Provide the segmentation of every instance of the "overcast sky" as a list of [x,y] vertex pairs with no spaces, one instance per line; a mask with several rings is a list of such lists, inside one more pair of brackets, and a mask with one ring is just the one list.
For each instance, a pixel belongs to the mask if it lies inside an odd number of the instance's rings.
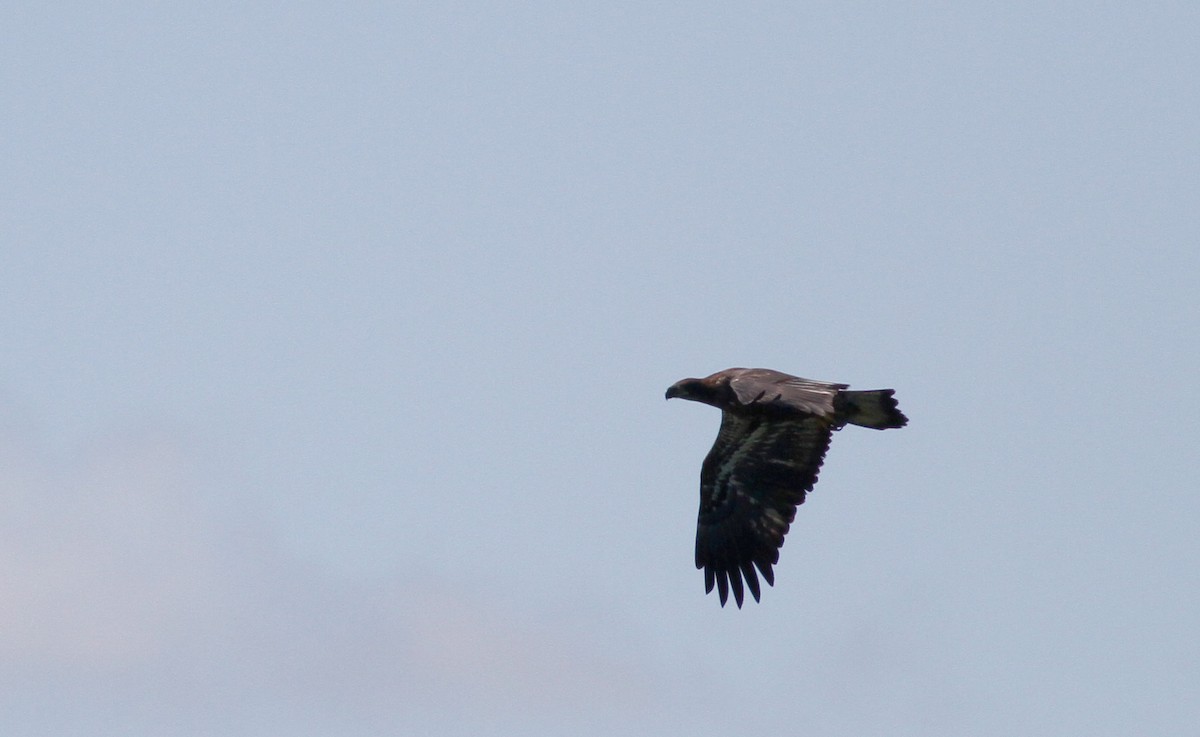
[[[0,24],[0,732],[25,736],[528,735],[1177,735],[1200,725],[1200,503],[1195,472],[1200,433],[1200,10],[1192,3],[364,3],[329,5],[283,0],[260,3],[9,3]],[[900,431],[838,433],[816,490],[800,510],[762,603],[722,609],[692,564],[699,470],[720,418],[711,407],[662,399],[669,383],[732,366],[764,366],[862,388],[892,387],[912,424]]]

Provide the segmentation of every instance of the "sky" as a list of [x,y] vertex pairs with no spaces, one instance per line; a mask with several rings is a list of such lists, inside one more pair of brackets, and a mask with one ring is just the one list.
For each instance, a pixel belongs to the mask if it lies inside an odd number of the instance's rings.
[[[479,735],[1160,735],[1189,733],[1200,720],[1200,501],[1193,472],[1200,433],[1200,86],[1200,9],[1190,3],[351,3],[272,3],[9,3],[0,22],[0,500],[0,726],[6,734],[70,736]],[[762,366],[863,388],[892,387],[911,424],[900,432],[840,431],[782,549],[775,586],[739,611],[706,595],[692,559],[699,470],[720,418],[710,406],[662,400],[669,383],[733,366]]]

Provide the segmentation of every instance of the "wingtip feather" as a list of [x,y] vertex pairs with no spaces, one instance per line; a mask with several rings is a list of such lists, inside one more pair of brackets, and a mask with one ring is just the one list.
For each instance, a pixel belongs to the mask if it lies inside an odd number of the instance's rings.
[[736,603],[739,609],[742,608],[744,597],[744,592],[742,579],[738,569],[733,568],[728,571],[728,576]]
[[752,596],[756,602],[760,602],[760,588],[758,579],[753,564],[744,561],[741,566],[743,576]]
[[771,562],[759,560],[755,562],[764,579],[770,586],[774,586],[774,576]]

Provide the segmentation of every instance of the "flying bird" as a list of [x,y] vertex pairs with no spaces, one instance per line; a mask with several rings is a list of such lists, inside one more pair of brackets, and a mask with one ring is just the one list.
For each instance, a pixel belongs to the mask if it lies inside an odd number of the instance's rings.
[[702,466],[695,557],[696,568],[704,570],[706,594],[718,587],[721,605],[725,605],[731,588],[739,609],[744,601],[743,581],[756,601],[760,599],[759,573],[772,587],[780,550],[798,506],[813,489],[833,432],[848,424],[881,430],[906,426],[907,418],[899,411],[892,389],[849,391],[847,385],[810,380],[768,369],[731,368],[704,378],[680,379],[666,390],[666,399],[679,398],[705,403],[723,410],[719,433]]

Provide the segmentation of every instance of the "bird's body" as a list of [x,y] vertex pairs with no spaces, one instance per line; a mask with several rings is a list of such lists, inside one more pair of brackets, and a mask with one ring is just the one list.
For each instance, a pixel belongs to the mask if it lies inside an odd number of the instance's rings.
[[848,423],[876,429],[901,428],[908,422],[893,398],[893,390],[849,391],[847,385],[809,380],[768,369],[731,368],[701,379],[684,379],[669,387],[665,395],[704,403],[722,409],[722,422],[716,441],[703,463],[695,558],[697,568],[704,568],[707,592],[717,586],[723,606],[731,588],[739,608],[744,598],[743,580],[756,601],[760,599],[759,572],[769,585],[774,585],[773,565],[778,562],[779,551],[798,506],[813,487],[833,433]]

